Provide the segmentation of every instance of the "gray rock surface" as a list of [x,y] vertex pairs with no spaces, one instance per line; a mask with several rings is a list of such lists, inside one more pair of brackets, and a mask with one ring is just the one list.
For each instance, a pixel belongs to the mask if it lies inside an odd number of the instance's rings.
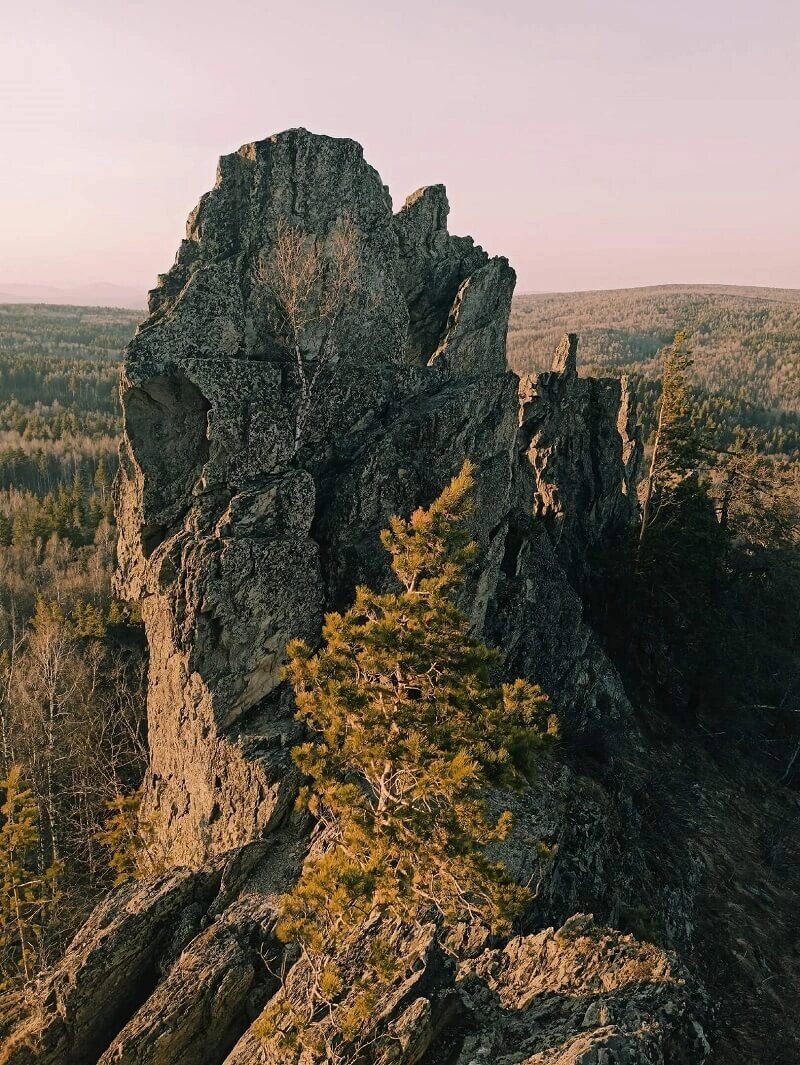
[[0,1060],[10,1064],[34,1061],[45,1063],[78,1063],[97,1060],[112,1034],[128,1019],[158,980],[163,958],[180,951],[199,929],[200,919],[220,884],[221,870],[214,867],[196,872],[179,868],[145,883],[129,883],[112,894],[93,914],[70,946],[66,954],[40,991],[40,1012],[1,1049]]
[[[359,581],[383,587],[389,570],[377,536],[390,517],[431,501],[468,456],[478,467],[474,531],[480,554],[462,603],[480,633],[507,652],[507,672],[542,684],[573,734],[624,731],[632,714],[619,678],[584,619],[579,593],[586,550],[620,534],[636,512],[633,485],[640,452],[627,384],[578,378],[573,337],[565,339],[552,373],[521,382],[505,366],[505,340],[514,276],[507,262],[446,231],[447,199],[442,186],[421,189],[393,216],[389,194],[357,144],[294,130],[245,147],[220,161],[216,184],[192,213],[175,264],[150,296],[150,314],[127,350],[121,388],[125,427],[117,494],[120,597],[141,601],[150,649],[148,708],[151,755],[145,805],[176,870],[153,883],[121,889],[94,915],[46,984],[34,1058],[19,1037],[0,1062],[238,1065],[260,1060],[261,1046],[247,1026],[277,985],[271,933],[275,894],[291,884],[307,847],[309,825],[291,813],[297,782],[288,753],[298,734],[280,671],[288,638],[318,639],[323,611],[347,605]],[[683,974],[661,951],[586,925],[578,946],[551,928],[478,953],[460,973],[442,962],[396,990],[385,1006],[402,1049],[399,1062],[699,1063]],[[610,913],[637,859],[619,841],[634,823],[604,790],[555,757],[525,794],[498,797],[517,817],[502,857],[521,882],[539,881],[540,905],[530,922],[559,923],[580,907]],[[316,257],[311,298],[320,299],[336,270],[337,233],[349,232],[355,267],[348,298],[332,317],[310,320],[297,340],[305,370],[298,369],[269,277],[287,226]],[[558,845],[556,860],[540,865],[538,840]],[[696,994],[694,1009],[699,1024],[705,1005]]]
[[[294,735],[279,685],[283,648],[292,635],[316,640],[324,610],[347,603],[358,581],[380,584],[387,568],[376,537],[389,516],[433,499],[466,455],[480,468],[475,532],[484,551],[467,604],[478,627],[492,614],[492,635],[511,655],[516,673],[534,676],[558,701],[578,705],[586,691],[605,708],[622,700],[616,678],[582,621],[581,608],[544,542],[529,535],[530,517],[540,518],[561,561],[578,564],[585,550],[622,528],[636,508],[632,484],[639,452],[624,385],[578,379],[572,339],[568,366],[521,386],[505,365],[505,337],[514,276],[506,261],[446,233],[447,198],[441,185],[418,191],[394,217],[386,190],[356,144],[294,131],[246,147],[220,161],[217,185],[192,214],[176,264],[151,296],[151,313],[127,351],[122,389],[125,430],[119,486],[119,595],[141,601],[152,652],[149,703],[152,757],[147,796],[174,860],[196,862],[280,825],[290,801],[295,779],[284,754]],[[357,290],[337,320],[336,358],[321,360],[300,448],[293,444],[301,388],[268,308],[271,293],[258,274],[284,221],[316,239],[323,260],[334,228],[346,217],[357,237]],[[610,698],[592,682],[601,673]]]
[[636,1065],[681,1060],[694,1046],[695,1060],[702,1061],[707,1050],[702,1026],[695,1027],[698,1008],[696,992],[676,958],[652,946],[596,924],[590,916],[577,914],[556,931],[552,927],[534,935],[514,938],[501,949],[490,950],[460,965],[455,984],[477,1031],[465,1037],[454,1062],[458,1065],[488,1061],[500,1065]]

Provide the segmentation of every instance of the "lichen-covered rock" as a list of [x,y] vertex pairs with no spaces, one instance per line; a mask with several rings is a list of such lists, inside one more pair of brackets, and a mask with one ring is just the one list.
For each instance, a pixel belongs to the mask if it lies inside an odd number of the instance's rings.
[[264,923],[255,913],[251,924],[222,919],[198,935],[143,1005],[117,1035],[98,1060],[99,1065],[171,1065],[177,1062],[220,1060],[249,1026],[258,1010],[278,984],[277,979],[266,974],[251,941],[254,935],[264,940]]
[[65,955],[40,988],[37,1012],[0,1049],[2,1065],[22,1065],[34,1061],[45,1065],[77,1065],[96,1060],[109,1041],[109,1034],[121,1027],[158,981],[162,961],[171,950],[180,949],[197,933],[201,918],[221,882],[221,866],[206,870],[176,869],[145,883],[128,883],[98,907],[73,941]]
[[452,237],[447,230],[449,206],[444,186],[437,185],[420,189],[408,197],[403,207],[395,216],[395,228],[399,243],[398,280],[409,309],[409,327],[405,353],[408,362],[426,365],[439,345],[445,331],[449,314],[463,280],[486,264],[486,255],[470,238]]
[[[491,592],[513,481],[516,381],[505,365],[505,336],[514,276],[508,264],[446,231],[447,201],[442,188],[422,190],[394,217],[387,192],[357,145],[296,130],[242,149],[220,162],[217,185],[191,216],[176,264],[151,297],[151,315],[129,347],[121,386],[125,428],[118,493],[120,596],[140,600],[151,646],[149,717],[152,755],[146,800],[174,860],[191,862],[244,843],[281,823],[294,790],[294,776],[285,754],[294,734],[280,686],[283,651],[289,637],[317,640],[324,610],[347,601],[358,581],[382,582],[387,576],[377,534],[390,515],[434,497],[468,454],[483,470],[476,533],[487,548],[487,568],[476,579],[470,606],[480,624]],[[332,269],[334,234],[345,218],[354,246],[355,288],[328,329],[335,332],[335,357],[322,357],[319,338],[303,334],[314,369],[300,439],[297,434],[304,389],[275,316],[263,270],[287,224],[314,244],[322,270]]]
[[[192,214],[176,264],[151,296],[151,315],[129,347],[121,386],[125,426],[118,491],[120,596],[140,600],[151,647],[149,714],[152,756],[146,797],[174,860],[194,862],[279,826],[291,800],[295,779],[285,753],[295,734],[280,687],[283,648],[291,636],[316,640],[324,610],[347,604],[358,582],[381,584],[388,574],[377,533],[393,512],[405,512],[434,497],[466,456],[479,465],[475,534],[483,550],[465,605],[479,629],[491,612],[494,637],[510,654],[515,670],[540,682],[555,698],[579,705],[589,690],[598,713],[618,702],[617,681],[582,621],[580,605],[542,545],[516,544],[520,526],[539,514],[563,557],[567,541],[578,551],[623,525],[633,505],[627,493],[638,453],[633,434],[618,424],[624,397],[616,384],[579,381],[573,365],[528,385],[518,414],[517,381],[505,366],[505,337],[514,276],[507,263],[446,232],[447,198],[441,185],[418,191],[394,217],[386,190],[356,145],[295,130],[241,149],[220,162],[217,185]],[[318,360],[301,440],[295,438],[302,387],[270,308],[262,271],[286,222],[314,238],[322,264],[335,228],[346,217],[355,241],[356,289],[336,319],[336,358]]]
[[142,1065],[204,1065],[221,1060],[250,1025],[279,983],[268,961],[279,954],[273,936],[277,897],[297,878],[307,846],[296,830],[248,845],[196,870],[178,867],[154,878],[122,885],[97,908],[39,989],[37,1007],[0,1047],[1,1065],[77,1065],[123,1063]]
[[595,924],[590,916],[576,915],[557,930],[550,928],[535,935],[514,938],[501,949],[490,950],[460,965],[456,985],[469,1015],[475,1018],[457,1053],[449,1059],[456,1065],[491,1062],[497,1065],[653,1065],[693,1065],[704,1060],[709,1049],[697,1017],[702,1004],[678,959],[652,946]]

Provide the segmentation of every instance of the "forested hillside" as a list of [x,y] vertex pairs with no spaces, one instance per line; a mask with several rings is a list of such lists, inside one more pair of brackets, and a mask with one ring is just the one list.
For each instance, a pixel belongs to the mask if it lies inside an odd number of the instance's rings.
[[509,362],[519,372],[537,372],[547,368],[556,341],[565,330],[579,333],[582,372],[643,375],[638,391],[649,433],[658,391],[660,357],[678,328],[685,331],[693,353],[694,402],[700,422],[719,428],[722,445],[730,446],[739,427],[755,430],[762,451],[795,454],[800,451],[800,291],[716,286],[666,286],[640,289],[517,296],[513,304],[509,337]]
[[118,431],[117,383],[121,350],[135,329],[135,312],[49,306],[0,306],[0,777],[6,778],[14,765],[22,771],[16,788],[6,789],[0,859],[7,870],[9,855],[21,853],[21,839],[11,835],[9,825],[35,824],[37,868],[18,869],[18,878],[28,885],[20,902],[26,920],[24,936],[19,921],[0,925],[0,985],[11,978],[22,957],[27,977],[50,958],[112,878],[106,849],[98,837],[112,812],[114,800],[138,785],[144,760],[143,683],[145,660],[139,626],[110,594],[115,535],[111,484],[115,472]]
[[1,306],[0,311],[0,543],[4,551],[0,590],[3,632],[32,615],[37,593],[57,598],[68,613],[79,598],[103,609],[108,609],[110,563],[113,548],[111,484],[115,470],[119,421],[116,392],[121,351],[135,328],[135,312],[44,306]]

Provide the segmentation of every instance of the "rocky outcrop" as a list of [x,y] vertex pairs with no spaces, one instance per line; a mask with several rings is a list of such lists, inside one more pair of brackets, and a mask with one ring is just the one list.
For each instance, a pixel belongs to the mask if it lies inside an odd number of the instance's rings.
[[[578,379],[572,338],[568,366],[521,387],[505,365],[505,336],[513,284],[510,266],[446,231],[447,199],[441,185],[418,191],[394,217],[386,190],[355,144],[294,131],[244,148],[220,162],[217,185],[192,214],[176,264],[151,296],[152,313],[127,351],[122,389],[125,430],[119,486],[119,595],[141,600],[151,648],[150,723],[152,757],[147,796],[174,860],[194,862],[276,828],[286,813],[295,782],[284,753],[294,734],[279,683],[283,648],[292,635],[316,640],[324,610],[347,603],[357,582],[381,583],[387,575],[377,533],[392,513],[409,511],[438,492],[466,455],[479,465],[479,497],[475,531],[484,552],[468,605],[478,628],[491,610],[495,641],[512,653],[516,672],[534,675],[559,702],[579,705],[589,671],[602,673],[613,704],[621,698],[615,678],[581,619],[580,603],[529,529],[531,516],[541,518],[562,561],[622,528],[636,504],[631,485],[639,452],[623,385]],[[357,269],[354,291],[335,324],[335,359],[319,357],[311,410],[299,449],[294,438],[302,387],[275,324],[261,270],[286,222],[317,245],[323,265],[334,233],[344,217],[353,232]],[[309,336],[308,354],[319,355],[318,339]],[[536,622],[556,611],[560,624]],[[567,683],[563,670],[580,673]]]
[[549,928],[536,935],[514,938],[501,949],[490,950],[460,965],[456,980],[459,996],[472,1020],[466,1026],[469,1032],[454,1060],[455,1065],[484,1061],[505,1065],[598,1065],[602,1063],[659,1063],[679,1059],[694,1045],[697,1061],[702,1061],[709,1049],[702,1026],[696,1020],[699,1011],[696,993],[677,959],[652,946],[598,925],[587,915],[576,915],[557,930]]
[[592,549],[609,545],[634,519],[638,510],[636,494],[641,450],[629,378],[607,379],[579,378],[577,367],[578,337],[574,333],[564,337],[553,358],[552,372],[520,379],[521,420],[520,427],[521,442],[535,476],[535,517],[546,527],[560,563],[578,586],[587,571],[587,557]]
[[198,931],[201,917],[220,884],[221,869],[213,868],[196,872],[180,868],[144,884],[129,883],[117,891],[96,910],[71,945],[61,962],[40,991],[40,1012],[14,1035],[0,1058],[11,1065],[30,1061],[58,1063],[96,1061],[109,1042],[109,1032],[115,1032],[141,1005],[156,984],[168,958],[173,960]]
[[[250,840],[282,822],[295,782],[284,753],[294,734],[279,683],[283,648],[292,635],[316,640],[324,610],[347,601],[356,583],[385,581],[386,568],[376,537],[389,516],[432,498],[468,454],[482,469],[478,532],[490,560],[473,597],[476,622],[487,608],[513,489],[516,379],[505,367],[504,343],[514,275],[507,263],[446,232],[447,200],[441,187],[419,191],[395,217],[386,190],[356,144],[295,131],[247,147],[221,161],[216,186],[191,216],[176,264],[151,297],[151,315],[127,351],[122,387],[125,429],[119,486],[119,595],[141,600],[151,651],[149,710],[152,757],[147,797],[174,860],[193,862]],[[353,289],[334,326],[335,357],[326,357],[312,328],[303,339],[316,376],[303,438],[295,440],[303,385],[279,333],[261,267],[271,260],[280,227],[288,224],[318,249],[322,270],[331,269],[332,235],[346,218],[357,266]]]
[[[551,373],[520,382],[505,364],[505,335],[515,275],[507,262],[446,231],[448,201],[441,185],[419,190],[394,216],[388,192],[355,143],[294,130],[245,147],[220,161],[216,185],[192,214],[175,264],[151,294],[150,315],[127,350],[121,392],[125,429],[118,486],[119,596],[141,602],[150,648],[148,710],[151,757],[145,804],[170,862],[192,869],[116,894],[95,914],[45,987],[36,1061],[243,1064],[261,1053],[249,1024],[276,987],[280,964],[271,935],[275,895],[297,876],[311,825],[291,813],[297,782],[288,753],[298,733],[280,671],[287,639],[317,640],[324,611],[348,604],[359,581],[383,587],[389,575],[378,533],[390,517],[431,501],[468,456],[478,468],[473,532],[480,552],[463,601],[477,631],[505,651],[507,672],[539,683],[551,696],[571,736],[626,733],[633,716],[620,680],[585,620],[579,594],[587,549],[620,534],[635,512],[634,481],[639,452],[627,384],[578,378],[574,336],[566,339]],[[431,963],[388,996],[385,1007],[407,1064],[414,1062],[631,1062],[701,1062],[697,1033],[704,1007],[677,963],[662,952],[583,923],[578,938],[540,929],[588,906],[608,919],[643,866],[621,838],[637,826],[628,808],[557,755],[526,792],[497,799],[514,807],[515,827],[502,856],[519,881],[541,883],[529,934],[496,949],[477,948],[466,967]],[[328,315],[306,315],[292,334],[272,276],[288,231],[307,271],[309,299],[323,302],[341,267],[342,233],[348,236],[348,297]],[[555,861],[539,862],[539,840],[552,844]],[[16,1049],[7,1061],[35,1060]],[[100,982],[100,966],[119,976]]]

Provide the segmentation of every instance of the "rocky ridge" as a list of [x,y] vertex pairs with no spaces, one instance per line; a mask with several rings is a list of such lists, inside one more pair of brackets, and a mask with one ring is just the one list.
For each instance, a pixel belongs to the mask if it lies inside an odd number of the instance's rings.
[[[40,1012],[0,1050],[0,1062],[245,1065],[262,1054],[249,1025],[278,986],[281,953],[272,938],[275,898],[298,874],[313,826],[292,812],[297,780],[288,753],[298,733],[279,667],[289,637],[317,640],[324,611],[347,604],[358,582],[384,586],[389,574],[377,535],[390,517],[431,501],[468,456],[478,467],[474,530],[480,553],[463,602],[478,632],[505,651],[508,676],[533,679],[549,693],[564,722],[566,741],[524,793],[496,799],[514,811],[515,827],[501,854],[513,876],[539,885],[538,902],[515,940],[477,947],[460,967],[433,955],[392,994],[376,1023],[392,1027],[401,1063],[696,1063],[706,1057],[706,1000],[697,980],[673,951],[612,931],[623,907],[634,908],[653,885],[638,839],[639,819],[627,795],[575,770],[569,746],[603,741],[606,762],[626,756],[639,742],[634,716],[618,674],[585,620],[580,591],[587,577],[587,550],[618,537],[636,514],[635,485],[640,452],[628,382],[583,380],[577,373],[575,336],[564,338],[550,373],[520,381],[506,366],[505,339],[515,275],[507,262],[446,231],[448,200],[441,185],[418,190],[395,215],[388,193],[356,143],[293,130],[245,147],[220,161],[216,184],[192,213],[175,264],[151,295],[150,314],[127,351],[121,389],[125,426],[118,488],[119,596],[141,602],[150,648],[148,710],[151,757],[145,804],[170,870],[152,881],[124,886],[97,910],[43,986]],[[314,263],[311,299],[322,300],[346,226],[352,275],[346,302],[329,318],[310,320],[296,340],[303,364],[294,359],[268,277],[288,225]],[[662,905],[684,929],[692,901],[672,894]],[[542,864],[536,844],[559,845],[556,860]]]

